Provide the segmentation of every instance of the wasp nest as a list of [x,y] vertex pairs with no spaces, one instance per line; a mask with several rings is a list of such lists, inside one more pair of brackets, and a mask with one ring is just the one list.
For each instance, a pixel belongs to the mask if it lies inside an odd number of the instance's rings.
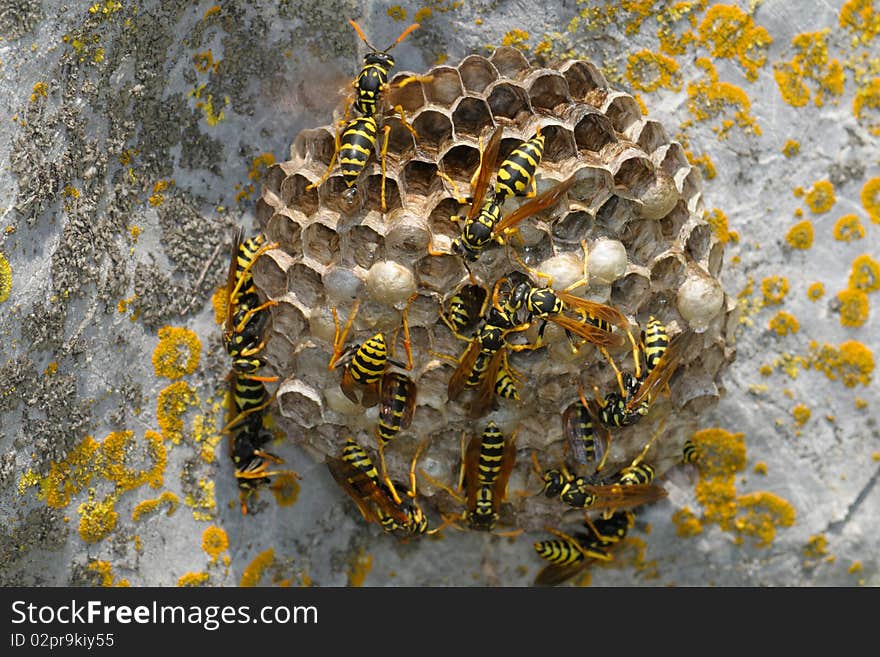
[[[258,260],[253,273],[259,291],[276,301],[264,358],[280,377],[275,415],[289,436],[320,459],[338,454],[347,436],[375,449],[377,410],[352,403],[340,390],[341,370],[328,370],[334,339],[333,307],[344,324],[356,297],[360,308],[346,342],[359,344],[381,330],[390,338],[401,325],[402,310],[415,292],[408,314],[418,395],[414,421],[385,449],[390,472],[402,480],[418,443],[431,438],[419,465],[434,478],[455,486],[460,459],[460,436],[479,433],[491,418],[508,434],[516,431],[518,456],[499,524],[537,529],[558,520],[564,505],[534,494],[542,488],[530,455],[535,452],[544,468],[558,466],[564,457],[561,414],[578,396],[579,385],[592,397],[594,384],[602,395],[618,389],[613,370],[595,347],[586,344],[574,355],[562,329],[550,323],[544,331],[548,348],[511,354],[510,365],[521,374],[519,401],[500,399],[491,414],[477,420],[468,418],[468,392],[453,403],[447,400],[447,385],[456,365],[436,354],[459,357],[467,347],[439,318],[450,297],[469,277],[461,256],[428,254],[428,246],[445,251],[462,227],[449,219],[463,209],[443,172],[465,195],[480,161],[480,144],[497,124],[504,127],[499,163],[520,143],[540,130],[546,145],[537,176],[538,193],[575,174],[577,180],[560,203],[519,223],[521,239],[490,247],[470,267],[476,279],[490,289],[497,279],[523,268],[511,249],[530,267],[553,276],[553,288],[561,289],[587,274],[588,284],[575,293],[620,309],[630,320],[635,336],[653,315],[674,335],[686,332],[689,341],[667,394],[659,395],[644,420],[613,432],[607,470],[628,466],[663,420],[662,432],[645,457],[660,477],[681,459],[682,445],[698,425],[700,416],[718,401],[721,372],[733,358],[733,303],[718,283],[724,249],[704,219],[700,175],[659,122],[644,117],[631,95],[611,89],[597,68],[587,61],[568,61],[554,68],[533,68],[519,51],[504,47],[489,57],[471,55],[456,66],[436,66],[423,78],[400,87],[392,83],[412,74],[400,73],[391,81],[389,108],[399,104],[417,134],[417,140],[395,114],[384,118],[390,128],[385,191],[387,210],[381,212],[382,173],[376,156],[371,157],[351,200],[337,165],[319,187],[308,187],[321,179],[334,153],[336,124],[302,131],[293,142],[290,160],[270,169],[258,207],[258,220],[268,239],[281,245]],[[448,512],[462,511],[459,503],[419,476],[419,494],[426,507]],[[634,370],[629,346],[610,351],[621,370]],[[524,201],[514,196],[503,205],[506,214]],[[402,338],[398,335],[395,360],[403,361]]]

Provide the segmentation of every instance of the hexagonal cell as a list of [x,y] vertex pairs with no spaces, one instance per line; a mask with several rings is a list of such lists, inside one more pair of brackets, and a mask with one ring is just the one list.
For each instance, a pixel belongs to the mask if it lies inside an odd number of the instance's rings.
[[577,149],[573,133],[568,129],[560,125],[551,124],[551,125],[542,126],[541,132],[545,139],[545,146],[542,158],[542,162],[547,163],[557,163],[575,157],[577,153]]
[[384,245],[384,238],[370,227],[361,225],[352,227],[348,234],[349,244],[354,262],[367,270],[375,261],[377,256],[377,252],[380,252]]
[[548,70],[536,73],[531,84],[526,84],[533,106],[553,111],[558,105],[568,104],[571,100],[567,80],[562,74]]
[[435,256],[429,255],[420,259],[416,264],[416,271],[421,287],[435,290],[441,293],[447,293],[460,278],[464,269],[459,256],[449,255]]
[[420,113],[413,122],[413,127],[419,136],[419,145],[421,149],[437,151],[444,147],[452,137],[452,124],[449,118],[443,113],[432,110],[427,110]]
[[498,78],[498,72],[494,65],[485,58],[478,55],[470,55],[464,59],[458,67],[462,82],[467,91],[473,93],[482,93],[489,84]]
[[443,181],[438,174],[438,166],[430,161],[412,159],[404,166],[402,185],[407,196],[427,197],[437,192],[443,188]]
[[[362,184],[362,190],[365,196],[365,207],[381,211],[381,204],[383,177],[381,171],[367,176]],[[385,213],[389,213],[395,210],[402,208],[402,199],[397,181],[391,176],[386,174],[384,182],[385,191],[384,191],[386,207]]]
[[270,308],[272,320],[272,329],[292,344],[295,345],[299,339],[304,333],[308,326],[307,320],[298,307],[291,302],[292,300],[288,293],[277,299],[278,304]]
[[661,228],[657,222],[635,221],[628,223],[621,236],[621,241],[625,244],[631,263],[639,265],[645,265],[664,248],[663,246]]
[[487,101],[492,111],[494,117],[504,117],[516,123],[520,123],[532,114],[531,105],[527,92],[521,87],[502,80],[492,84],[489,90]]
[[579,149],[596,153],[601,152],[606,145],[617,142],[617,138],[610,120],[601,113],[597,111],[588,113],[576,123],[574,131],[575,142]]
[[702,192],[702,178],[698,168],[692,168],[685,178],[682,187],[682,195],[685,200],[689,200]]
[[280,195],[285,205],[289,207],[299,210],[307,216],[312,216],[317,210],[319,206],[319,190],[315,188],[309,189],[305,189],[312,183],[306,177],[300,174],[295,174],[285,178],[280,185]]
[[267,296],[274,298],[283,295],[286,291],[286,280],[287,272],[294,260],[290,255],[278,249],[272,249],[256,259],[252,267],[252,271],[255,283]]
[[[326,179],[318,189],[319,207],[347,216],[352,216],[363,208],[364,196],[361,188],[365,175],[362,171],[353,187],[349,188],[337,167],[336,172]],[[368,161],[367,167],[371,166]]]
[[304,229],[303,234],[303,253],[326,266],[333,263],[339,251],[339,236],[336,231],[316,221]]
[[594,224],[594,217],[588,213],[583,211],[568,212],[563,218],[554,222],[552,228],[552,234],[553,238],[564,243],[574,244],[585,238],[593,230]]
[[422,82],[418,80],[412,81],[404,86],[400,86],[400,82],[409,77],[419,77],[411,72],[400,72],[394,75],[390,81],[390,86],[386,93],[386,98],[388,103],[388,107],[393,108],[400,105],[407,115],[415,112],[422,108],[426,104],[425,95]]
[[599,209],[610,197],[613,186],[613,180],[611,176],[604,168],[585,166],[577,170],[575,183],[569,191],[569,198],[582,209],[586,209],[595,214]]
[[293,217],[294,213],[286,209],[275,214],[266,222],[265,234],[269,242],[277,242],[282,250],[289,254],[296,254],[301,253],[301,229],[300,225]]
[[[263,194],[257,201],[255,208],[255,216],[258,226],[264,229],[268,221],[275,212],[278,207],[283,205],[278,197],[268,190],[264,190]],[[273,202],[271,203],[267,201],[267,197],[271,198]]]
[[673,209],[667,216],[660,220],[660,224],[663,236],[665,240],[672,240],[677,238],[683,226],[688,219],[690,215],[684,201],[679,201]]
[[560,70],[566,78],[571,96],[578,100],[583,100],[587,97],[588,93],[596,89],[604,89],[608,87],[608,83],[604,77],[594,65],[588,62],[580,60],[570,61],[565,63]]
[[490,57],[489,61],[492,63],[502,76],[514,78],[521,72],[529,68],[528,61],[521,51],[515,48],[507,46],[503,46],[496,49]]
[[621,94],[616,96],[608,103],[605,112],[606,116],[610,119],[613,126],[620,133],[627,133],[628,129],[642,119],[641,109],[635,99],[628,95]]
[[629,219],[634,216],[632,210],[632,202],[620,197],[616,195],[612,195],[597,211],[595,223],[596,227],[600,229],[606,234],[612,237],[620,235]]
[[431,237],[427,221],[411,214],[397,213],[397,217],[389,217],[389,222],[391,226],[388,230],[385,240],[386,246],[386,257],[403,262],[412,262],[425,253]]
[[676,142],[672,142],[667,147],[660,165],[663,170],[677,180],[679,173],[682,169],[690,169],[690,165],[684,152],[684,150],[680,143]]
[[316,162],[328,166],[335,152],[335,137],[332,127],[320,127],[314,129],[304,130],[297,135],[292,148],[293,154],[307,161]]
[[659,122],[652,120],[646,120],[638,136],[637,143],[646,153],[651,154],[660,147],[668,144],[669,139],[664,128]]
[[714,237],[712,243],[707,260],[707,266],[708,270],[713,276],[718,277],[720,273],[723,264],[724,250],[724,244],[715,238]]
[[283,168],[280,164],[276,163],[267,170],[262,181],[266,189],[270,190],[276,195],[281,196],[281,184],[287,176],[287,175]]
[[274,331],[268,331],[264,334],[265,342],[265,346],[261,356],[265,359],[266,363],[267,374],[282,376],[293,370],[295,359],[295,353],[294,346],[286,336],[273,330]]
[[473,136],[481,134],[484,129],[493,125],[492,113],[486,101],[480,98],[467,96],[461,98],[452,113],[452,120],[456,135],[465,134]]
[[457,69],[449,66],[442,66],[433,68],[431,74],[431,79],[423,84],[425,95],[428,102],[446,106],[452,105],[455,100],[463,94],[462,82]]
[[644,190],[654,182],[655,177],[653,164],[648,158],[632,157],[623,161],[614,176],[614,180],[615,184],[623,187],[628,191],[631,196],[638,198]]
[[647,276],[637,272],[631,272],[612,284],[611,305],[628,314],[636,314],[641,306],[648,298],[650,294],[651,283]]
[[425,327],[433,325],[437,318],[439,309],[438,302],[436,295],[420,292],[410,304],[408,314],[408,321],[411,327],[416,326]]
[[651,266],[651,279],[654,287],[660,289],[677,289],[685,279],[686,265],[683,258],[680,254],[670,252],[656,258]]
[[[349,304],[359,295],[364,283],[351,267],[334,265],[327,269],[322,276],[322,280],[327,297],[327,303],[333,303],[345,302]],[[349,234],[350,238],[354,229]]]
[[[447,197],[442,200],[434,207],[429,216],[428,223],[431,233],[435,235],[444,235],[452,238],[461,235],[461,227],[449,218],[457,215],[462,207],[455,198]],[[464,207],[463,212],[468,210]]]
[[712,235],[711,227],[707,224],[703,223],[694,226],[686,242],[685,251],[696,261],[700,261],[707,256]]
[[[469,187],[470,181],[480,164],[480,152],[478,148],[465,144],[460,144],[449,149],[440,159],[441,164],[439,169],[459,184]],[[468,188],[460,189],[456,193],[466,195],[470,192]]]
[[305,307],[313,307],[323,300],[323,287],[321,276],[314,270],[302,263],[298,263],[289,268],[287,272],[286,290],[294,294],[296,298]]
[[323,403],[319,392],[298,379],[287,379],[280,384],[277,394],[278,406],[282,415],[295,422],[300,427],[307,429],[314,427],[322,419]]

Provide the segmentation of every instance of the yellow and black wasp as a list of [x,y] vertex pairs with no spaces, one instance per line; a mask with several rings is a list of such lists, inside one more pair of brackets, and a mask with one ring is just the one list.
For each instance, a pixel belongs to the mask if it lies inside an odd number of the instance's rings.
[[571,404],[562,413],[562,428],[566,451],[571,456],[574,463],[581,465],[589,465],[595,462],[597,471],[601,470],[608,454],[609,436],[594,420],[594,415],[584,396],[582,386],[578,391],[579,399]]
[[613,559],[612,550],[625,536],[634,523],[634,515],[628,511],[618,511],[607,517],[601,517],[593,521],[585,518],[584,525],[586,531],[570,535],[550,528],[546,529],[557,538],[535,542],[534,547],[539,556],[549,562],[538,574],[534,582],[535,586],[554,586],[565,582],[584,570],[597,561],[609,561]]
[[[384,113],[380,107],[383,93],[388,87],[388,75],[395,61],[387,52],[401,42],[409,33],[418,28],[418,24],[411,25],[383,52],[370,45],[360,27],[351,19],[352,26],[371,51],[365,56],[363,66],[354,82],[355,95],[354,106],[362,115],[348,120],[348,101],[345,108],[344,118],[339,123],[335,132],[335,144],[334,153],[323,176],[317,181],[308,185],[306,189],[317,188],[328,178],[338,157],[343,180],[346,187],[343,197],[348,203],[353,203],[357,192],[357,182],[369,159],[370,155],[378,150],[381,169],[381,206],[383,213],[387,208],[385,191],[386,187],[386,157],[391,127],[382,121],[383,143],[379,148],[380,121]],[[394,109],[400,117],[402,125],[417,139],[415,131],[406,120],[402,107],[398,105]],[[409,77],[399,84],[402,86],[419,78]],[[340,138],[339,125],[345,126]]]
[[687,439],[684,444],[682,451],[682,462],[687,464],[690,463],[695,463],[700,460],[701,451],[697,444],[691,439]]
[[[383,332],[378,332],[364,342],[356,346],[345,348],[345,341],[359,309],[359,300],[355,300],[344,328],[340,328],[337,311],[333,307],[332,314],[334,319],[335,331],[333,350],[328,369],[332,370],[340,366],[344,367],[340,387],[344,394],[354,403],[360,403],[367,408],[373,406],[380,401],[382,379],[390,363],[410,371],[413,366],[410,338],[407,316],[408,306],[404,309],[402,316],[402,326],[404,333],[404,345],[408,362],[404,364],[389,358],[389,351]],[[358,401],[357,392],[358,386],[361,390],[361,397]],[[414,294],[408,304],[414,299]]]
[[365,449],[350,437],[346,442],[339,457],[332,457],[327,460],[328,469],[341,488],[350,496],[357,506],[363,518],[368,522],[377,522],[385,532],[396,535],[400,538],[429,533],[427,519],[416,499],[416,487],[415,468],[419,457],[427,442],[422,443],[416,451],[410,469],[410,485],[403,499],[399,494],[395,484],[384,471],[381,476]]
[[257,295],[250,271],[259,256],[268,251],[277,247],[277,243],[264,244],[262,234],[247,240],[243,240],[243,229],[237,226],[233,235],[231,256],[227,279],[227,298],[226,317],[223,334],[223,341],[228,354],[232,359],[232,368],[243,375],[260,380],[269,381],[278,380],[273,377],[257,377],[255,373],[263,365],[263,361],[257,356],[264,346],[262,334],[267,316],[264,310],[277,303],[271,300],[261,304]]
[[[465,447],[463,432],[461,442],[462,454],[458,485],[456,491],[422,471],[422,475],[436,486],[440,487],[466,507],[459,518],[471,529],[485,531],[493,531],[498,520],[500,507],[506,498],[508,481],[516,460],[515,434],[507,439],[495,422],[490,421],[480,436],[474,435]],[[450,518],[444,524],[454,524],[454,520]]]
[[467,342],[470,338],[464,336],[465,332],[474,327],[484,314],[489,296],[489,292],[484,286],[476,284],[465,284],[453,294],[445,311],[440,313],[440,317],[454,335],[460,339]]
[[536,195],[536,182],[535,175],[543,155],[545,143],[545,139],[538,127],[535,136],[517,146],[503,162],[499,168],[496,178],[495,190],[495,201],[500,205],[509,197],[516,195],[532,197]]

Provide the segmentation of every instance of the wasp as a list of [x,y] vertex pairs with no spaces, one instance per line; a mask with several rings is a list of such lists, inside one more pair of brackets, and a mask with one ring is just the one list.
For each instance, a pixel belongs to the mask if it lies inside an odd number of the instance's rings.
[[550,528],[546,530],[558,538],[536,542],[534,547],[539,556],[549,562],[537,575],[534,584],[538,586],[554,586],[564,582],[581,572],[597,561],[612,561],[612,550],[625,536],[634,523],[634,515],[628,511],[619,511],[606,518],[601,517],[593,521],[585,518],[584,525],[586,532],[579,532],[572,536]]
[[[422,471],[422,475],[434,484],[446,491],[466,507],[460,517],[470,529],[485,531],[493,531],[498,520],[500,507],[507,495],[507,486],[516,458],[515,435],[507,439],[496,424],[490,420],[481,435],[472,437],[465,448],[465,435],[463,431],[461,443],[462,457],[457,490],[454,490]],[[451,519],[443,525],[454,523]]]
[[382,468],[385,469],[384,449],[389,442],[394,439],[398,432],[409,428],[413,419],[416,404],[417,386],[410,377],[402,373],[390,370],[383,375],[380,386],[379,414],[375,431]]
[[[228,354],[233,359],[232,366],[237,372],[256,378],[255,372],[265,363],[256,355],[265,347],[261,337],[267,316],[263,311],[277,302],[270,300],[260,305],[250,271],[259,256],[268,251],[277,247],[277,243],[264,244],[262,234],[247,240],[243,240],[243,229],[237,226],[233,234],[231,256],[227,279],[227,300],[226,317],[223,334],[223,341]],[[278,380],[272,377],[260,379],[266,381]]]
[[[494,189],[496,202],[501,205],[506,198],[514,195],[536,197],[536,183],[535,174],[543,156],[545,139],[538,127],[535,136],[517,146],[503,162],[499,168]],[[527,192],[527,187],[531,187],[531,193]]]
[[326,462],[331,474],[340,486],[355,502],[363,518],[368,522],[377,522],[384,531],[402,538],[409,536],[429,533],[427,519],[416,500],[416,488],[415,467],[421,452],[427,443],[422,443],[416,451],[410,469],[410,486],[405,499],[401,498],[394,483],[385,472],[381,476],[364,448],[350,437],[344,446],[340,457],[331,457]]
[[635,413],[646,414],[647,410],[641,413],[640,408],[648,409],[653,402],[657,393],[667,387],[670,380],[680,364],[684,352],[685,340],[685,334],[680,334],[669,342],[669,346],[663,350],[661,355],[647,375],[638,380],[638,388],[631,392],[626,401],[625,408],[627,413]]
[[654,316],[650,316],[646,328],[642,332],[641,339],[647,373],[650,373],[660,362],[669,345],[669,338],[665,326],[658,320]]
[[682,453],[682,463],[694,463],[698,461],[701,454],[700,449],[694,441],[690,439],[687,439],[683,446]]
[[340,366],[344,367],[340,387],[344,394],[354,403],[358,403],[357,386],[362,388],[360,403],[367,408],[378,404],[380,396],[380,383],[390,363],[407,370],[411,370],[413,366],[408,321],[408,306],[417,295],[412,296],[402,314],[402,325],[404,333],[404,346],[407,356],[407,363],[403,364],[390,358],[384,334],[379,332],[357,346],[345,348],[344,343],[359,309],[359,299],[355,300],[344,328],[340,328],[337,311],[333,307],[332,312],[335,328],[333,351],[328,367],[331,371]]
[[579,399],[571,404],[562,413],[562,427],[567,453],[571,454],[574,462],[581,465],[587,465],[593,462],[597,463],[596,471],[602,470],[608,453],[609,438],[606,431],[600,431],[594,420],[594,416],[590,406],[584,396],[582,387],[578,389]]
[[441,319],[455,336],[464,341],[470,340],[462,335],[469,329],[473,327],[484,314],[489,294],[488,290],[481,285],[473,284],[465,284],[452,296],[445,311],[440,314]]
[[245,425],[234,437],[231,443],[230,456],[235,467],[235,475],[239,488],[242,514],[246,515],[248,511],[247,505],[249,498],[256,496],[260,487],[271,483],[270,477],[282,474],[288,474],[298,479],[300,475],[294,471],[286,470],[270,470],[271,464],[280,464],[284,463],[282,458],[262,448],[272,438],[269,434],[258,430],[254,431],[251,425]]

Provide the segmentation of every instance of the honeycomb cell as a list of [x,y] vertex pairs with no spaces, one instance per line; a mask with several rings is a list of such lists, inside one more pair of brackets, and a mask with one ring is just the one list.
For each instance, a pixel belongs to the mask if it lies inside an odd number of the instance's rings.
[[724,293],[718,281],[697,265],[689,264],[686,279],[678,291],[676,298],[676,306],[678,311],[694,332],[699,333],[706,331],[710,321],[716,317],[721,310],[724,299]]
[[607,107],[605,114],[610,120],[616,131],[623,134],[628,134],[629,130],[640,122],[642,118],[641,110],[636,101],[630,96],[618,93],[615,93],[610,95],[606,101]]
[[529,67],[528,61],[522,52],[514,48],[506,46],[503,46],[496,49],[491,56],[489,60],[503,77],[514,78],[518,76],[521,72],[526,71]]
[[414,300],[410,304],[408,314],[408,320],[411,327],[432,327],[437,318],[439,310],[438,304],[437,295],[424,292],[420,292]]
[[545,139],[545,146],[542,161],[545,165],[556,164],[575,157],[577,153],[577,148],[572,131],[563,126],[551,124],[551,125],[542,126],[541,132]]
[[286,289],[287,272],[294,262],[294,258],[279,249],[272,249],[255,260],[252,271],[255,282],[270,298],[284,294]]
[[536,72],[525,82],[533,107],[554,111],[558,106],[569,103],[571,99],[566,78],[561,74],[547,70]]
[[413,159],[407,162],[403,170],[402,183],[407,198],[427,199],[443,189],[443,180],[437,175],[438,167],[434,162]]
[[[383,177],[380,171],[366,176],[361,186],[361,190],[365,197],[365,207],[380,213],[382,193]],[[390,173],[386,173],[384,181],[384,193],[386,208],[385,213],[390,213],[401,208],[403,202],[396,179]]]
[[427,110],[422,112],[413,120],[413,127],[419,136],[419,147],[424,151],[431,151],[435,153],[445,147],[451,141],[453,132],[452,127],[452,122],[446,114],[433,110]]
[[301,234],[302,230],[300,224],[295,218],[296,213],[285,208],[271,216],[265,224],[264,232],[269,242],[274,242],[278,243],[280,248],[287,253],[300,253],[302,249]]
[[700,262],[708,255],[708,251],[712,234],[711,228],[708,224],[705,223],[694,226],[686,242],[686,251],[695,261]]
[[529,97],[527,93],[523,88],[502,79],[492,85],[487,100],[488,104],[491,109],[493,116],[506,118],[518,124],[532,114]]
[[711,275],[717,278],[720,274],[723,263],[724,251],[724,246],[719,240],[713,239],[707,260],[707,269]]
[[363,285],[360,277],[350,268],[341,266],[332,266],[323,273],[322,280],[328,299],[328,302],[337,304],[342,303],[350,304],[358,295]]
[[386,255],[393,259],[403,261],[414,261],[424,253],[431,238],[431,233],[427,221],[415,215],[399,213],[399,217],[388,221],[391,225],[386,235]]
[[323,300],[324,294],[324,286],[319,273],[301,262],[291,266],[287,271],[286,290],[293,294],[303,307],[313,307]]
[[[305,332],[308,325],[305,316],[298,305],[300,301],[294,294],[288,293],[275,299],[278,303],[270,308],[272,329],[277,333],[282,336],[294,347],[299,339]],[[290,370],[281,366],[282,364],[275,362],[279,372],[289,372]]]
[[280,198],[275,193],[270,190],[264,190],[263,196],[257,200],[255,208],[255,216],[258,226],[265,227],[270,217],[279,209],[283,208],[283,203]]
[[637,143],[640,148],[651,156],[655,151],[669,143],[669,139],[665,130],[659,122],[652,120],[646,120],[642,126],[637,139]]
[[384,241],[383,237],[370,227],[365,225],[354,226],[349,233],[349,248],[355,262],[358,266],[368,269],[374,262],[378,252],[382,251],[384,245]]
[[449,218],[457,215],[461,206],[456,199],[449,197],[444,199],[434,207],[429,216],[429,227],[433,235],[442,235],[451,238],[458,237],[461,233],[461,227]]
[[301,174],[295,174],[285,178],[281,183],[280,188],[280,196],[286,206],[297,210],[309,217],[313,216],[319,206],[319,192],[316,188],[306,189],[312,182]]
[[281,415],[295,422],[296,426],[305,429],[311,429],[321,420],[323,409],[323,403],[320,393],[314,388],[297,379],[288,378],[279,385],[277,393],[278,408]]
[[685,277],[686,265],[686,259],[680,254],[671,252],[657,257],[651,265],[651,279],[654,286],[667,289],[677,289],[682,283]]
[[581,150],[600,154],[604,147],[617,141],[613,126],[608,118],[597,111],[583,112],[583,116],[577,121],[574,130],[574,135],[577,147]]
[[462,97],[451,114],[455,135],[480,135],[484,129],[493,125],[492,113],[486,101],[480,98],[472,97]]
[[430,80],[425,82],[423,86],[425,96],[428,102],[446,106],[450,106],[462,96],[463,92],[462,82],[458,70],[453,67],[446,67],[443,66],[433,69]]
[[690,170],[690,166],[682,146],[676,142],[674,142],[664,148],[657,149],[658,152],[663,152],[663,157],[661,161],[660,166],[665,172],[674,178],[680,190],[683,182],[684,178]]
[[469,92],[475,94],[481,94],[486,88],[490,84],[498,78],[498,72],[494,65],[483,57],[476,55],[472,55],[465,58],[459,66],[460,76],[465,89]]
[[277,163],[269,167],[265,174],[263,179],[264,191],[266,190],[271,191],[274,195],[279,196],[281,195],[281,184],[287,176],[287,174],[281,164]]
[[632,271],[613,283],[611,294],[611,304],[626,314],[636,314],[643,304],[648,300],[651,290],[651,280],[645,273]]
[[638,199],[640,204],[638,208],[638,216],[643,219],[650,220],[657,220],[666,216],[674,207],[681,198],[672,177],[662,170],[656,170],[652,181],[645,187],[640,190]]
[[383,260],[376,263],[369,269],[365,283],[367,293],[376,301],[390,306],[406,302],[416,291],[416,281],[411,269],[397,262],[389,260]]
[[623,275],[626,270],[628,262],[626,249],[620,241],[609,239],[600,239],[591,245],[589,252],[589,271],[591,279],[601,284],[611,284]]
[[303,254],[326,266],[333,263],[339,251],[339,235],[334,229],[321,223],[314,222],[303,230]]
[[296,136],[292,150],[295,156],[310,163],[316,163],[324,167],[328,166],[335,153],[335,146],[336,140],[335,133],[336,127],[322,127],[303,131]]
[[440,170],[455,180],[457,184],[466,186],[458,191],[463,194],[468,194],[471,176],[476,172],[480,162],[480,150],[474,146],[462,144],[450,148],[442,155],[441,160]]
[[595,66],[587,62],[574,60],[566,62],[560,69],[567,81],[570,93],[573,98],[577,100],[585,100],[589,93],[597,89],[604,89],[608,87],[608,84],[604,77]]
[[660,220],[660,225],[664,239],[669,240],[677,239],[682,228],[689,217],[689,212],[683,200],[678,202],[674,208],[665,217]]
[[463,268],[459,257],[451,255],[444,255],[438,256],[428,255],[422,257],[416,264],[416,273],[423,287],[442,293],[447,293],[461,276]]
[[399,106],[409,115],[419,110],[425,106],[426,102],[424,89],[421,81],[416,80],[402,86],[401,83],[407,78],[416,75],[410,72],[399,72],[390,79],[390,86],[387,92],[388,107],[393,108]]
[[581,240],[584,234],[587,234],[593,230],[595,217],[586,211],[577,211],[567,213],[564,217],[554,222],[552,228],[552,235],[554,239],[562,243],[575,244]]

